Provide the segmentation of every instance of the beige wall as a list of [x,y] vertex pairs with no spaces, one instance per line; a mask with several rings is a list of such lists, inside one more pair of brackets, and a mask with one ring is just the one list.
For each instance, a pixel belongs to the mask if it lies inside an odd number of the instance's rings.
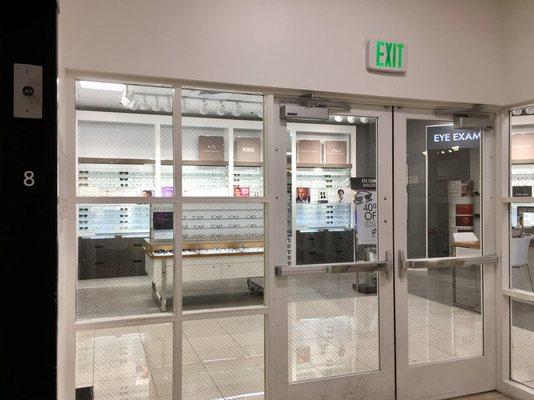
[[534,102],[534,1],[530,0],[502,0],[503,12],[506,28],[504,38],[504,56],[503,54],[504,70],[503,78],[505,98],[505,104],[513,104],[530,102]]
[[[61,68],[252,85],[407,98],[494,104],[504,104],[507,100],[502,87],[502,4],[499,0],[185,0],[62,0],[60,18]],[[364,43],[366,37],[398,39],[407,42],[409,47],[408,73],[404,77],[370,74],[365,70]],[[527,88],[517,88],[517,95],[522,97]]]

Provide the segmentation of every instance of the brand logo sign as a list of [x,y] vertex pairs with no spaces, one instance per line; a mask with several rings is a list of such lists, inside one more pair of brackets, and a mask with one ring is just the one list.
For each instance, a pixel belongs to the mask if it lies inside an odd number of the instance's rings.
[[407,70],[407,44],[402,42],[382,40],[370,39],[366,43],[366,64],[367,70],[391,73],[405,73]]

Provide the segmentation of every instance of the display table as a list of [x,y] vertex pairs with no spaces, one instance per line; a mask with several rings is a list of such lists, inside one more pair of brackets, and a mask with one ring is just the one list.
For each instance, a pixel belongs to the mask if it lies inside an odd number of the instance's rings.
[[452,245],[453,247],[457,247],[473,249],[480,249],[480,243],[479,241],[475,242],[461,242],[457,241],[459,242],[453,242]]
[[[260,277],[264,276],[263,242],[252,241],[235,243],[222,242],[200,243],[184,243],[182,251],[182,283],[193,282]],[[152,280],[152,294],[162,311],[166,310],[167,303],[173,296],[173,241],[165,241],[145,239],[144,247],[145,251],[145,270]]]

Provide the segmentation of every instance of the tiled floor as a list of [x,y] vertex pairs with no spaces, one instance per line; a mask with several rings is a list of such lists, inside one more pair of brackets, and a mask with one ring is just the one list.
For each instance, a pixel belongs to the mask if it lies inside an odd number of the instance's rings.
[[[298,381],[377,370],[379,358],[378,298],[376,294],[363,294],[347,289],[347,281],[339,276],[330,278],[289,280],[288,324],[289,350],[289,381]],[[76,387],[94,386],[95,400],[170,400],[172,391],[173,345],[173,330],[170,324],[154,325],[80,332],[77,335]],[[264,328],[263,315],[220,319],[185,321],[182,327],[182,391],[184,400],[256,400],[264,398]],[[480,314],[447,304],[441,299],[432,300],[411,294],[408,301],[409,329],[409,358],[411,364],[435,362],[479,355],[482,351],[482,322]],[[513,327],[513,379],[534,386],[534,332],[523,327]],[[493,400],[493,397],[473,397],[472,400]]]
[[526,329],[514,326],[512,328],[512,341],[511,359],[512,371],[511,378],[515,381],[522,383],[534,389],[534,332]]
[[[289,307],[289,345],[291,350],[289,372],[291,382],[374,370],[378,369],[378,345],[377,296],[356,296],[350,299],[300,300],[292,302]],[[77,333],[77,387],[94,386],[95,400],[144,399],[166,400],[172,397],[172,326],[168,324],[102,330]],[[185,400],[234,399],[244,395],[249,400],[263,399],[264,375],[263,316],[252,316],[211,320],[187,321],[183,323],[183,394]],[[472,352],[476,331],[469,333],[469,325],[458,327],[459,333],[456,337],[451,324],[464,323],[476,324],[476,317],[466,310],[449,308],[429,300],[411,298],[414,323],[420,332],[434,331],[444,343],[425,340],[410,349],[410,359],[415,360],[433,361],[463,356]],[[446,337],[446,325],[452,333]],[[424,325],[424,321],[432,321],[433,325]]]

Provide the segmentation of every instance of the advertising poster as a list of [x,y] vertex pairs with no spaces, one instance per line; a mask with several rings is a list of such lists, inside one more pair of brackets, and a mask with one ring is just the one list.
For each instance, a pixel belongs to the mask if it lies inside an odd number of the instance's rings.
[[235,185],[234,186],[234,197],[250,197],[250,188],[245,186]]
[[355,178],[351,178],[351,187],[355,192],[354,202],[355,204],[355,222],[358,241],[358,245],[376,245],[377,241],[377,207],[376,184],[376,178],[357,177]]
[[473,190],[473,181],[452,180],[448,182],[449,221],[449,225],[450,241],[453,241],[453,233],[462,232],[472,232],[474,228],[474,213]]

